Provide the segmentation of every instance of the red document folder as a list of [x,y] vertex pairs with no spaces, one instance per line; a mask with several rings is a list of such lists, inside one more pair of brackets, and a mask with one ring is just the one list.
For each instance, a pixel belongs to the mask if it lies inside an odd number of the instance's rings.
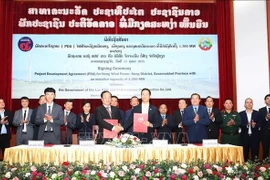
[[147,133],[148,129],[148,127],[143,123],[146,122],[148,121],[148,114],[136,113],[134,113],[133,124],[133,131],[136,132],[143,133]]
[[[117,136],[117,132],[111,131],[104,128],[103,131],[103,138],[113,138]],[[118,124],[118,120],[116,119],[105,119],[103,120],[112,125],[113,125],[113,126]]]

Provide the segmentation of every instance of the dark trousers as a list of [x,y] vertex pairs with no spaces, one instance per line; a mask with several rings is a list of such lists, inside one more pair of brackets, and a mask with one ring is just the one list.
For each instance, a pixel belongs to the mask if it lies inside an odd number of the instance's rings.
[[171,132],[158,132],[158,139],[163,140],[168,140],[168,144],[171,144],[171,138],[172,140],[171,136]]
[[182,144],[184,139],[183,140],[184,136],[182,135],[184,135],[182,131],[182,127],[181,129],[177,130],[179,129],[175,130],[175,143],[178,144]]
[[270,137],[270,129],[267,134],[267,132],[264,132],[262,135],[261,141],[262,139],[263,154],[263,159],[267,158],[268,157],[269,157],[270,140],[269,135]]
[[33,136],[33,140],[38,140],[39,129],[39,125],[35,125],[33,128],[34,131]]
[[2,156],[4,156],[5,148],[11,147],[10,146],[10,139],[8,135],[6,134],[4,135],[0,135],[0,147],[2,151]]
[[251,149],[251,160],[254,161],[257,156],[258,159],[259,149],[259,136],[244,134],[245,135],[241,135],[241,137],[244,153],[244,159],[246,162],[249,158],[249,153]]
[[43,136],[42,136],[41,140],[44,140],[44,144],[60,144],[60,138],[56,138],[54,132],[44,132]]

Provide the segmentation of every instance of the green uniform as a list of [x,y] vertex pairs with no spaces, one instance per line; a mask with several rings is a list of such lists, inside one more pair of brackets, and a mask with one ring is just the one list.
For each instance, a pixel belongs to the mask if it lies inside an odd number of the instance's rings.
[[[222,134],[221,139],[221,143],[223,144],[227,144],[240,145],[240,138],[239,129],[241,126],[241,118],[238,112],[234,111],[232,111],[229,113],[228,114],[225,110],[224,112],[221,112],[222,117],[223,121],[222,125],[221,126]],[[235,125],[227,126],[227,123],[231,120],[229,119],[233,119],[235,121]]]

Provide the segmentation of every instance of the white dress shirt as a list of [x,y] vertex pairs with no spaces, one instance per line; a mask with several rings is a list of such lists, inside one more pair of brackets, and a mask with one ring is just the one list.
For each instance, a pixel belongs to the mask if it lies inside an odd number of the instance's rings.
[[144,114],[148,114],[149,108],[149,102],[147,103],[142,103],[142,113]]
[[[22,116],[24,119],[24,114],[26,110],[26,115],[24,120],[28,120],[27,119],[29,111],[29,110],[28,106],[26,109],[22,108]],[[27,132],[27,127],[26,127],[28,123],[24,123],[20,125],[24,125],[23,126],[22,132]]]
[[[5,124],[2,124],[2,126],[0,134],[7,134],[7,129]],[[4,114],[5,110],[4,110],[0,112],[1,117],[0,121],[1,120],[6,116]]]
[[250,125],[248,127],[248,134],[252,134],[251,128],[251,124],[252,114],[253,111],[250,112],[250,113],[246,111],[248,123],[250,123]]

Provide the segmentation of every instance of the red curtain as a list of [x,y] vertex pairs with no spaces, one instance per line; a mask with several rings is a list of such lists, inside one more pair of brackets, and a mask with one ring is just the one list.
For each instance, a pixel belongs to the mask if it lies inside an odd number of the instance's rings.
[[0,98],[3,98],[6,104],[6,108],[8,109],[12,109],[11,91],[12,67],[12,46],[13,20],[13,10],[14,4],[13,0],[2,0],[0,3],[0,41],[1,39],[0,46]]
[[[233,83],[233,70],[232,66],[233,62],[232,58],[231,41],[231,30],[230,13],[232,10],[229,1],[221,0],[217,0],[217,4],[214,4],[215,9],[214,12],[210,13],[209,18],[213,18],[210,16],[216,16],[217,20],[215,25],[218,36],[219,54],[219,68],[220,90],[220,99],[215,100],[216,107],[223,107],[223,100],[228,97],[233,98],[235,91],[234,92],[235,86]],[[1,80],[0,87],[1,85],[0,96],[6,101],[7,107],[14,111],[20,108],[20,100],[16,99],[11,100],[11,91],[12,59],[12,37],[13,29],[15,33],[15,24],[17,28],[18,20],[13,21],[13,14],[14,2],[9,0],[5,0],[0,2],[1,3],[0,10],[0,17],[1,27],[5,27],[0,29],[0,38],[3,42],[0,44],[1,60],[1,65],[0,76]],[[172,113],[176,108],[177,110],[178,99],[153,99],[151,104],[158,106],[162,103],[168,104],[169,109],[169,113]],[[130,108],[129,99],[120,99],[120,109],[126,110]],[[74,112],[77,113],[81,111],[81,107],[84,100],[80,99],[74,101]],[[99,100],[87,99],[91,102],[93,113],[95,108],[101,104]],[[36,34],[44,33],[44,29],[37,29],[31,28],[28,33]],[[35,108],[38,104],[36,99],[30,100],[30,107]],[[59,99],[55,102],[61,105],[63,104],[65,100]],[[116,28],[112,34],[119,33],[119,29]],[[15,14],[20,14],[20,9],[19,8]],[[50,6],[53,2],[47,2],[47,5]],[[50,33],[56,33],[55,30],[50,30]],[[153,4],[148,3],[149,8],[151,8]],[[17,7],[19,3],[25,3],[23,2],[16,2]],[[193,4],[193,6],[199,6],[199,4]],[[138,32],[134,30],[134,35]],[[103,34],[108,32],[99,32]],[[146,5],[142,3],[138,3],[141,4],[145,6]],[[14,22],[14,30],[12,25]],[[16,34],[20,32],[16,30]],[[160,33],[159,31],[154,33]],[[41,91],[40,94],[44,94]],[[109,4],[114,4],[112,3],[106,3]],[[180,34],[182,32],[177,32]],[[115,4],[112,6],[115,7]],[[181,95],[178,96],[181,98]]]

